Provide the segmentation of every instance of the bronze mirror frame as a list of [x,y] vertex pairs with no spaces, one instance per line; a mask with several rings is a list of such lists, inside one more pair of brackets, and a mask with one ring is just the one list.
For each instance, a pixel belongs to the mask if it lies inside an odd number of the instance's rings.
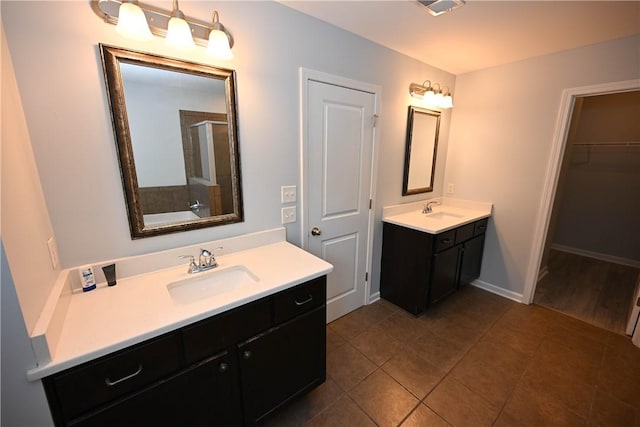
[[[101,44],[99,45],[119,162],[131,235],[133,239],[160,235],[240,222],[244,221],[239,151],[238,146],[238,125],[237,121],[235,71],[178,59],[169,58],[122,48]],[[127,111],[122,72],[120,64],[128,64],[214,79],[224,82],[230,163],[232,202],[232,210],[218,215],[186,220],[181,220],[145,226],[142,200],[137,176],[130,125]],[[180,120],[178,111],[176,111],[176,122]],[[176,141],[181,147],[185,141]],[[190,206],[184,206],[188,212]]]
[[[409,106],[408,111],[406,144],[404,170],[402,196],[424,193],[433,191],[439,130],[441,116],[441,112],[413,106]],[[421,181],[416,184],[416,176],[421,176],[426,182]],[[420,174],[421,170],[427,173]],[[430,123],[424,122],[428,119]]]

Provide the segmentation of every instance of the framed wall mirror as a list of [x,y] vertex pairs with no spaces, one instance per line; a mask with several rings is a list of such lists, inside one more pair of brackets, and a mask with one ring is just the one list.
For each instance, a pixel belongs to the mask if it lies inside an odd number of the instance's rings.
[[239,222],[243,221],[243,212],[240,165],[238,148],[235,71],[118,48],[101,44],[100,49],[117,148],[132,239]]
[[434,191],[433,187],[440,120],[440,112],[409,106],[408,114],[404,174],[402,195],[404,196]]

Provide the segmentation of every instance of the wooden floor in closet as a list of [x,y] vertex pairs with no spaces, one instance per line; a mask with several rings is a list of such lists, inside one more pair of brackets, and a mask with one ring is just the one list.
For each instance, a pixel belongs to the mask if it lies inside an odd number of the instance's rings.
[[640,269],[555,250],[551,250],[548,272],[537,285],[534,299],[534,303],[556,310],[596,326],[621,334],[625,331],[628,313],[640,270]]

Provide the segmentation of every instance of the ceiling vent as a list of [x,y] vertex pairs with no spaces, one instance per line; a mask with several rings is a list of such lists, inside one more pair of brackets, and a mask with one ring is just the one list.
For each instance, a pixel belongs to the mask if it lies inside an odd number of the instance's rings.
[[427,10],[430,14],[434,16],[438,16],[464,5],[466,1],[462,0],[417,0],[421,5],[425,6]]

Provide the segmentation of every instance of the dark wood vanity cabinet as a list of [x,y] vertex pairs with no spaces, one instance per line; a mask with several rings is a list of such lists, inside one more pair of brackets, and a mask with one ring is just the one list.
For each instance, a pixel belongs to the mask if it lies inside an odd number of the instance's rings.
[[305,393],[326,380],[326,275],[289,289],[247,304],[134,346],[42,379],[56,426],[226,426],[255,425],[295,396]]
[[484,245],[484,237],[488,219],[486,218],[435,235],[394,224],[385,222],[383,226],[383,246],[381,276],[381,297],[416,315],[427,309],[431,305],[450,295],[463,286],[479,277]]

